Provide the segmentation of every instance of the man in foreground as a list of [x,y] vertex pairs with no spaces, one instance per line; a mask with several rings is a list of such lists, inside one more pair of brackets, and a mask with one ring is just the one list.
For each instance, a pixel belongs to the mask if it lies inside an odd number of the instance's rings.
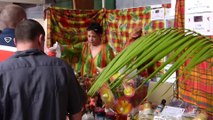
[[33,20],[24,20],[18,24],[15,30],[15,43],[17,48],[17,52],[15,54],[5,61],[0,63],[0,120],[64,120],[67,113],[71,114],[70,119],[77,120],[81,120],[81,110],[86,100],[85,95],[79,85],[71,68],[64,61],[59,59],[55,57],[50,57],[43,53],[44,45],[44,38],[45,34],[44,30],[41,25],[37,22]]

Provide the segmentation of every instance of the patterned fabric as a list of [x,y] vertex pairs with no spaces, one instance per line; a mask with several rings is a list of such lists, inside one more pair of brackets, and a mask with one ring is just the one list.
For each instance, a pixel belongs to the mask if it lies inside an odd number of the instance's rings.
[[[213,59],[208,59],[208,60],[202,63],[194,68],[190,75],[186,73],[185,74],[185,75],[181,77],[178,83],[179,95],[180,98],[187,102],[197,105],[201,108],[205,109],[208,112],[213,115],[213,67],[210,68],[210,67],[212,63]],[[181,72],[182,69],[181,68],[179,72]]]
[[[213,58],[211,58],[202,63],[194,68],[191,74],[184,73],[184,76],[181,78],[180,79],[178,83],[178,96],[185,101],[199,106],[199,107],[205,109],[209,114],[211,118],[213,115],[213,67],[210,68],[210,66],[213,62]],[[182,28],[184,28],[184,9],[185,3],[184,5],[185,0],[177,0],[176,7],[175,27]],[[182,69],[180,69],[179,73],[181,73]],[[212,38],[213,36],[208,36]]]
[[114,57],[114,53],[111,47],[107,44],[102,44],[100,52],[95,56],[93,57],[91,52],[89,44],[86,41],[83,45],[82,50],[82,52],[80,56],[80,60],[79,60],[78,64],[76,64],[75,68],[76,72],[81,73],[81,75],[85,76],[85,75],[89,77],[95,76],[99,71],[97,69],[97,67],[102,68],[106,67],[106,66]]
[[[116,10],[108,10],[104,9],[98,10],[72,10],[60,8],[48,8],[46,11],[46,15],[48,24],[47,37],[47,46],[49,47],[53,45],[57,40],[60,44],[68,46],[68,48],[74,46],[79,43],[86,41],[86,29],[88,25],[91,21],[95,21],[100,23],[103,27],[104,31],[102,38],[107,43],[113,48],[113,52],[116,53],[120,52],[129,42],[129,33],[132,32],[133,28],[140,26],[143,28],[143,34],[159,29],[164,28],[164,20],[158,21],[151,21],[150,16],[151,11],[151,7],[147,7],[143,7],[126,9]],[[72,65],[74,53],[81,53],[81,51],[76,51],[74,52],[65,52],[63,53],[65,61],[66,59]],[[81,63],[77,65],[75,64],[73,65],[76,71],[82,69]],[[163,5],[164,8],[168,8],[172,6],[171,5]],[[83,69],[86,69],[88,66],[92,64],[87,64],[89,65]],[[88,72],[88,70],[84,70],[84,72]],[[86,55],[86,53],[85,53],[81,55]]]
[[[127,9],[117,10],[107,10],[106,13],[106,21],[104,22],[106,27],[106,38],[109,42],[110,44],[117,53],[121,51],[128,42],[130,33],[132,32],[133,28],[140,26],[141,26],[142,30],[143,30],[143,34],[148,33],[161,28],[164,28],[164,21],[151,21],[150,16],[151,11],[151,7],[147,6],[149,7],[143,7]],[[168,5],[164,5],[164,7],[171,7]]]
[[[56,41],[62,44],[71,45],[81,42],[86,41],[86,29],[88,25],[91,21],[95,21],[100,23],[104,28],[105,34],[104,32],[103,39],[107,42],[109,42],[111,47],[113,47],[114,52],[120,52],[123,48],[127,41],[130,33],[134,27],[142,26],[144,33],[153,31],[164,27],[164,21],[151,21],[150,16],[151,11],[151,7],[143,7],[126,9],[116,10],[108,10],[104,9],[98,10],[72,10],[54,7],[55,8],[48,8],[46,11],[46,15],[48,23],[48,29],[47,45],[50,46]],[[166,8],[171,7],[171,5],[162,5]]]
[[174,26],[177,28],[184,28],[184,13],[185,7],[184,9],[185,3],[184,5],[185,0],[178,0],[176,1],[175,16],[175,21]]
[[92,21],[101,22],[105,13],[103,9],[98,11],[96,10],[72,10],[60,8],[54,7],[56,8],[50,8],[46,9],[47,24],[47,45],[48,47],[52,46],[57,40],[60,44],[65,45],[69,45],[71,46],[77,43],[81,42],[86,41],[86,29],[88,26]]

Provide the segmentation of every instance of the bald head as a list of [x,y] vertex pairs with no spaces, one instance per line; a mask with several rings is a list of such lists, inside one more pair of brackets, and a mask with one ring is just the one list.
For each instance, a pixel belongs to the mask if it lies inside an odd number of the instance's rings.
[[8,4],[10,5],[6,5],[2,10],[0,16],[1,21],[5,23],[4,24],[7,26],[5,27],[11,28],[15,28],[18,23],[24,19],[26,19],[26,13],[24,9],[20,6],[13,4]]

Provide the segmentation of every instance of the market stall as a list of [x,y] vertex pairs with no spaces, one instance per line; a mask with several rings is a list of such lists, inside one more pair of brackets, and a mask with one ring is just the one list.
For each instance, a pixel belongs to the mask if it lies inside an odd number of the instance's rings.
[[[116,10],[108,10],[104,9],[98,10],[72,10],[60,8],[48,8],[46,11],[46,17],[48,21],[48,36],[47,41],[49,47],[53,45],[56,41],[61,44],[71,46],[80,42],[84,42],[86,39],[86,34],[85,32],[88,24],[93,21],[99,22],[103,27],[105,32],[103,37],[105,41],[109,43],[113,49],[116,55],[120,55],[124,50],[128,42],[130,33],[132,32],[135,27],[141,26],[143,31],[142,36],[147,36],[144,34],[148,34],[148,36],[154,32],[163,28],[166,28],[168,24],[172,24],[172,20],[165,20],[165,13],[166,9],[172,7],[169,3],[168,5],[161,5],[160,8],[152,8],[151,6]],[[197,67],[195,69],[189,77],[187,77],[188,80],[185,85],[184,82],[178,82],[178,89],[177,93],[172,97],[178,97],[182,100],[193,104],[203,109],[211,116],[212,112],[212,75],[212,71],[211,67],[212,59],[208,59],[206,62],[202,63]],[[146,114],[150,114],[150,109],[156,108],[157,104],[155,103],[151,105],[146,103],[147,102],[142,102],[144,97],[140,98],[139,95],[143,94],[145,95],[148,93],[143,93],[139,92],[134,99],[137,103],[137,107],[132,105],[122,97],[117,97],[119,96],[125,96],[122,92],[116,97],[109,100],[119,99],[117,109],[113,107],[113,111],[117,113],[116,114],[120,113],[125,112],[125,115],[129,114],[133,107],[134,108],[142,107],[139,109],[144,112],[147,110],[149,112]],[[176,6],[176,10],[175,27],[180,28],[184,28],[184,17],[182,13],[184,9],[184,0],[178,0]],[[110,95],[116,96],[115,93],[124,91],[111,91],[110,86],[106,86],[101,89],[102,92],[106,92]],[[62,57],[68,61],[75,69],[75,64],[71,63],[73,54],[71,53],[61,53],[64,55]],[[115,74],[119,72],[120,69],[125,66],[119,66],[120,68],[116,71],[111,73],[107,79],[103,77],[106,81],[111,78],[117,79]],[[198,83],[200,82],[207,83],[205,87],[209,87],[209,89],[203,90],[199,89],[198,84],[194,84],[195,82]],[[151,77],[156,81],[160,78],[158,77],[163,75],[163,69],[160,69],[156,75]],[[156,68],[162,65],[165,61],[161,57],[160,61],[154,61]],[[127,96],[133,93],[134,89],[124,87],[120,89],[123,90],[127,89]],[[172,104],[176,107],[178,106],[180,101],[177,100],[172,102],[166,102]],[[159,16],[153,16],[152,12],[160,14],[163,10],[163,15]],[[192,92],[186,89],[189,85],[192,91],[196,89],[197,92]],[[141,80],[146,80],[146,78],[136,78],[137,81]],[[146,91],[147,88],[142,88],[141,91]],[[178,109],[179,113],[183,112],[182,109]],[[179,79],[185,81],[184,76]],[[167,111],[172,109],[176,109],[174,108],[167,108]],[[201,73],[204,77],[198,77]],[[178,69],[181,74],[183,69],[180,70]],[[100,81],[98,76],[94,76]],[[126,108],[121,108],[123,104]],[[162,35],[166,34],[161,31]],[[122,111],[120,108],[124,109],[125,111]],[[209,41],[209,38],[204,39]],[[182,66],[184,69],[187,66]],[[83,78],[79,74],[78,78],[79,77]],[[194,105],[187,105],[191,107]],[[172,28],[172,25],[168,26]],[[110,106],[112,104],[107,104]],[[162,63],[160,64],[156,64],[157,63]],[[161,36],[159,33],[159,37]],[[110,73],[109,71],[106,73]],[[100,84],[103,85],[104,83]]]

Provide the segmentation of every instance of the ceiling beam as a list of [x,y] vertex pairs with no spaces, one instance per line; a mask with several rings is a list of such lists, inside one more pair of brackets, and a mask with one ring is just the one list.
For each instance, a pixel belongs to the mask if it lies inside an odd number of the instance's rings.
[[0,2],[7,2],[16,3],[20,3],[33,4],[44,4],[45,2],[45,0],[0,0]]

